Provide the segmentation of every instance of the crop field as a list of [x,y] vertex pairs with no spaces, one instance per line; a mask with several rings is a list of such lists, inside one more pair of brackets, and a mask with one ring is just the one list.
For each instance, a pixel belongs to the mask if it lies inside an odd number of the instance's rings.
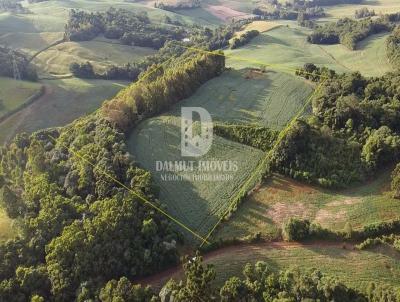
[[38,83],[23,81],[16,81],[10,78],[0,77],[0,118],[24,104],[27,99],[37,93],[40,89],[42,85]]
[[83,115],[93,112],[101,105],[104,100],[113,96],[120,90],[126,86],[129,82],[119,81],[91,80],[85,80],[73,78],[69,79],[42,81],[46,88],[46,93],[31,105],[19,111],[8,118],[4,122],[0,124],[0,143],[3,143],[19,132],[25,131],[30,133],[37,130],[49,127],[64,125]]
[[278,128],[282,127],[300,108],[312,90],[308,84],[288,74],[270,71],[265,74],[249,69],[240,71],[230,70],[205,84],[191,97],[183,101],[167,114],[147,120],[138,126],[129,140],[130,151],[141,166],[152,172],[156,183],[160,188],[160,200],[166,203],[172,213],[201,234],[205,234],[218,219],[218,215],[228,206],[229,202],[257,165],[258,161],[262,158],[264,152],[215,136],[210,152],[200,160],[236,161],[238,165],[237,173],[230,174],[234,177],[230,181],[213,182],[193,180],[189,181],[166,181],[160,176],[166,173],[156,170],[156,161],[175,161],[184,160],[180,153],[180,107],[203,107],[210,113],[214,121],[226,121],[240,123],[256,123]]
[[[306,29],[291,25],[287,25],[273,29],[256,37],[248,44],[240,48],[233,50],[227,50],[225,54],[256,61],[252,66],[258,66],[257,62],[261,62],[267,64],[271,64],[279,70],[294,69],[307,63],[312,63],[330,68],[340,72],[359,71],[368,76],[377,76],[381,75],[386,71],[390,70],[389,64],[387,63],[384,42],[386,38],[385,34],[374,35],[358,44],[358,51],[351,51],[340,45],[321,46],[308,43],[306,38],[310,31]],[[248,62],[233,59],[229,59],[227,64],[239,69],[244,66],[249,66]]]
[[114,43],[110,40],[105,39],[99,40],[80,42],[67,42],[56,45],[39,54],[32,62],[37,66],[39,71],[45,75],[64,75],[70,73],[69,66],[72,62],[83,63],[87,61],[92,63],[96,72],[103,72],[108,67],[112,65],[121,65],[142,60],[145,56],[154,54],[156,51],[150,48],[129,46],[116,43]]
[[201,106],[209,112],[214,120],[222,122],[257,124],[277,129],[282,128],[303,105],[312,91],[311,87],[299,78],[285,73],[273,71],[268,71],[264,73],[249,68],[245,68],[241,70],[229,70],[220,76],[204,84],[194,95],[183,102],[183,106]]
[[226,224],[216,234],[216,238],[242,238],[260,231],[264,237],[271,238],[277,237],[282,224],[290,217],[306,218],[327,228],[338,231],[343,230],[348,221],[354,230],[359,229],[368,224],[397,219],[400,215],[400,203],[389,195],[390,171],[384,171],[376,180],[361,186],[356,186],[351,189],[338,191],[326,190],[276,175],[245,200],[242,205]]
[[[137,127],[129,140],[129,148],[131,153],[144,169],[151,170],[155,182],[160,189],[160,200],[167,205],[170,213],[185,224],[201,234],[205,234],[217,221],[220,215],[227,207],[231,198],[235,193],[240,185],[254,169],[259,159],[264,155],[262,151],[249,147],[215,136],[210,150],[205,156],[195,159],[201,161],[235,161],[238,165],[237,171],[231,172],[212,171],[208,172],[175,172],[157,171],[156,161],[182,161],[186,158],[181,157],[180,146],[180,117],[172,115],[163,115],[145,121]],[[164,175],[173,175],[179,177],[184,174],[189,176],[183,180],[166,180]],[[221,177],[217,180],[193,179],[196,174],[202,176]]]

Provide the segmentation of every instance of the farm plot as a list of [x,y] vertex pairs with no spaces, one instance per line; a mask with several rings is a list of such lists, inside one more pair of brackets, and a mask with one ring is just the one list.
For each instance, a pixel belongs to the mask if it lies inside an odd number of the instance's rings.
[[[129,147],[130,151],[143,168],[151,171],[155,182],[160,190],[159,199],[166,204],[170,213],[185,224],[201,234],[205,234],[217,221],[222,213],[227,207],[232,197],[237,191],[240,186],[254,169],[263,154],[260,150],[249,147],[215,136],[211,149],[207,154],[199,158],[187,158],[181,157],[180,144],[180,117],[176,115],[163,115],[146,121],[137,127],[129,140]],[[188,160],[208,162],[225,162],[230,161],[237,165],[237,169],[226,172],[217,170],[211,171],[199,171],[196,165],[194,171],[178,171],[168,172],[157,169],[157,162],[173,161],[183,161]]]
[[282,128],[303,105],[312,91],[311,87],[303,81],[291,75],[284,73],[272,71],[268,71],[264,73],[257,70],[245,68],[241,70],[230,70],[203,85],[195,94],[184,102],[184,106],[200,106],[206,109],[215,121],[237,123],[256,124],[278,129]]
[[369,76],[378,76],[389,70],[390,66],[387,62],[384,44],[386,38],[386,34],[374,35],[363,41],[359,44],[356,51],[352,51],[347,49],[341,45],[322,46],[308,43],[306,39],[311,30],[290,25],[275,28],[256,37],[248,44],[240,48],[233,50],[227,50],[225,54],[233,56],[226,62],[230,65],[236,68],[241,68],[250,64],[246,61],[241,61],[236,59],[236,57],[246,58],[255,62],[251,66],[258,66],[257,62],[261,62],[265,64],[269,64],[279,70],[292,70],[302,66],[306,63],[311,63],[333,69],[339,72],[359,71],[363,74]]
[[19,108],[21,106],[32,96],[39,92],[42,85],[38,83],[33,82],[21,81],[16,81],[13,79],[4,77],[0,77],[0,118]]
[[[180,144],[180,107],[196,107],[200,106],[208,111],[215,122],[255,123],[279,128],[283,126],[303,104],[312,89],[304,82],[288,74],[269,71],[265,73],[250,69],[245,69],[240,71],[232,70],[226,71],[223,75],[207,82],[191,97],[181,102],[168,113],[145,121],[137,127],[129,140],[130,151],[141,166],[152,172],[154,179],[160,190],[160,200],[168,206],[170,212],[184,223],[190,226],[201,234],[206,234],[226,209],[232,199],[264,156],[262,151],[252,148],[215,136],[211,149],[207,154],[195,161],[228,161],[237,163],[237,170],[233,173],[228,173],[231,178],[226,181],[210,182],[192,178],[181,181],[171,180],[165,180],[165,172],[157,169],[157,161],[183,161],[189,159],[181,157]],[[175,173],[174,177],[180,177],[181,173]],[[213,174],[221,175],[220,170]]]
[[354,230],[359,229],[369,224],[398,219],[400,215],[400,203],[391,197],[389,193],[390,171],[385,171],[373,181],[365,185],[346,190],[335,191],[323,189],[305,184],[286,178],[277,175],[247,198],[245,207],[240,207],[228,222],[216,233],[216,237],[225,239],[234,237],[241,238],[260,232],[267,238],[279,236],[279,230],[284,222],[291,217],[297,217],[310,220],[334,231],[343,231],[347,222]]

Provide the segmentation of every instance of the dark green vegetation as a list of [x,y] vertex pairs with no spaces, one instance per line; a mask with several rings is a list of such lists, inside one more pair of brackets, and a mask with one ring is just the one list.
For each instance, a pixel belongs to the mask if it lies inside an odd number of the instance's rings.
[[[114,100],[105,104],[101,112],[79,120],[65,128],[45,130],[29,136],[19,134],[7,148],[1,150],[1,202],[9,217],[21,220],[21,236],[0,246],[2,254],[0,296],[9,301],[26,301],[35,294],[59,301],[72,301],[90,289],[96,292],[108,280],[124,276],[131,278],[155,272],[177,261],[176,243],[181,239],[172,228],[169,220],[150,207],[146,207],[138,197],[142,196],[159,206],[149,173],[138,168],[127,153],[123,131],[127,131],[139,120],[139,116],[150,116],[166,109],[174,103],[188,96],[205,81],[219,74],[224,67],[224,56],[200,55],[187,54],[181,61],[176,61],[174,66],[181,64],[179,71],[159,68],[157,74],[150,70],[147,79],[129,87]],[[21,271],[25,277],[41,280],[32,284],[21,279]],[[135,195],[117,185],[115,180],[134,191]],[[150,94],[137,94],[145,88]],[[165,91],[161,96],[155,93]]]
[[165,3],[162,1],[155,2],[154,5],[157,8],[164,9],[162,10],[172,11],[184,9],[188,9],[199,8],[201,5],[200,0],[199,0],[181,1],[183,2],[178,1],[177,0],[175,4],[169,3],[168,4],[168,0]]
[[157,49],[161,48],[165,43],[167,39],[179,40],[183,39],[186,35],[183,29],[176,27],[166,28],[151,23],[147,15],[143,13],[137,14],[124,10],[111,8],[103,13],[88,13],[81,11],[71,10],[69,19],[65,29],[65,39],[73,41],[81,41],[90,40],[101,34],[110,39],[119,39],[123,44],[134,45],[145,47],[151,47]]
[[[396,160],[400,149],[399,120],[397,108],[400,96],[397,88],[399,84],[400,78],[399,74],[390,74],[377,78],[365,78],[358,73],[338,75],[332,73],[327,80],[321,79],[322,83],[312,102],[313,114],[307,121],[297,121],[279,145],[273,157],[273,166],[279,171],[296,178],[318,183],[325,186],[345,186],[355,182],[364,180],[377,170]],[[317,73],[326,74],[323,69],[318,69]],[[306,66],[306,70],[312,70],[311,66]]]
[[[321,301],[361,302],[390,301],[394,302],[399,301],[400,294],[396,289],[389,286],[383,286],[370,283],[365,293],[348,287],[334,278],[325,275],[315,269],[310,269],[301,272],[295,269],[277,271],[272,269],[269,263],[262,261],[258,261],[254,264],[247,263],[242,269],[242,277],[236,276],[231,276],[224,280],[221,286],[217,287],[213,286],[213,281],[218,277],[213,265],[203,265],[201,256],[197,255],[192,259],[186,258],[184,264],[184,276],[182,282],[171,280],[160,290],[158,297],[154,297],[153,301],[173,301],[192,301],[196,302],[207,301],[235,302],[240,301]],[[114,299],[144,295],[147,290],[136,288],[122,279],[108,285],[108,293],[114,287]],[[125,291],[121,291],[122,287],[118,284],[126,284]],[[112,301],[109,295],[107,301]],[[127,299],[126,301],[136,301]]]
[[17,51],[4,47],[0,47],[0,76],[12,77],[16,77],[21,79],[34,81],[37,80],[37,76],[36,72],[32,66],[30,65],[28,60],[25,55]]
[[397,27],[387,39],[386,42],[386,49],[388,58],[391,63],[395,69],[399,69],[400,67],[400,27]]
[[384,31],[390,31],[394,29],[395,23],[400,21],[400,13],[390,14],[382,16],[377,19],[368,18],[358,21],[348,18],[341,19],[334,23],[330,23],[317,28],[308,38],[308,42],[315,44],[336,44],[340,43],[353,50],[356,49],[357,43],[371,35]]
[[260,34],[258,30],[250,30],[241,35],[239,38],[234,38],[230,48],[233,49],[237,48],[246,44],[250,42],[251,40],[252,39]]
[[266,151],[270,150],[275,142],[279,132],[264,127],[247,125],[223,124],[215,124],[214,127],[214,133],[220,136],[233,141]]

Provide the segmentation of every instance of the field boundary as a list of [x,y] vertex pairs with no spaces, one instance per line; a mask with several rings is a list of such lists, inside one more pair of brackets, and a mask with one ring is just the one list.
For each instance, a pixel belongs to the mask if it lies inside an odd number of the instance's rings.
[[8,112],[2,116],[0,118],[0,123],[2,123],[10,117],[21,110],[29,106],[44,95],[46,91],[46,89],[45,85],[42,85],[39,90],[39,91],[27,98],[25,102],[16,108]]
[[201,243],[200,248],[204,245],[219,225],[231,211],[233,208],[239,204],[242,198],[256,186],[258,182],[260,182],[263,175],[268,167],[268,163],[273,153],[282,140],[286,135],[289,130],[296,121],[304,112],[304,111],[310,103],[312,99],[324,84],[326,80],[322,81],[310,95],[299,111],[296,114],[290,121],[283,130],[280,131],[277,139],[272,147],[265,155],[256,168],[232,199],[226,211],[222,215],[218,221],[210,231],[205,237],[205,240]]

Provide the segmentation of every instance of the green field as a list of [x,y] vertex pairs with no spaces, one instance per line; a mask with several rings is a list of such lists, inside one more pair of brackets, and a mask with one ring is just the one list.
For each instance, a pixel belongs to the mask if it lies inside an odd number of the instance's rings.
[[46,93],[31,105],[11,116],[0,124],[0,142],[3,143],[11,138],[20,132],[25,131],[30,133],[37,130],[49,127],[64,125],[83,115],[93,112],[101,105],[104,100],[113,96],[120,90],[126,86],[129,82],[97,80],[85,80],[73,78],[69,79],[42,81],[46,88]]
[[183,102],[181,106],[201,106],[207,110],[215,121],[237,123],[256,124],[279,129],[283,127],[295,113],[297,113],[312,92],[312,88],[299,78],[282,72],[268,71],[264,73],[251,69],[245,68],[240,70],[230,69],[220,76],[204,84],[194,95]]
[[17,109],[25,103],[30,97],[34,95],[40,91],[42,85],[39,83],[23,81],[17,81],[13,79],[4,77],[0,77],[0,118],[12,111]]
[[382,13],[384,14],[400,12],[400,2],[397,0],[364,0],[361,4],[353,5],[337,5],[333,6],[325,7],[324,8],[328,15],[328,20],[338,19],[345,17],[354,17],[355,10],[365,7],[371,10],[375,10],[376,14]]
[[[160,188],[160,200],[168,206],[168,211],[183,223],[201,234],[205,234],[217,221],[219,216],[227,207],[231,198],[235,193],[240,185],[254,169],[257,162],[263,155],[261,151],[215,136],[211,149],[206,155],[194,159],[181,157],[180,144],[180,116],[163,115],[146,121],[137,127],[129,140],[129,149],[141,166],[152,172],[155,184]],[[170,173],[156,170],[156,161],[182,161],[184,160],[219,161],[229,160],[237,162],[238,170],[234,172],[182,172]],[[195,175],[229,175],[229,180],[222,179],[213,181],[192,179],[176,180],[169,181],[161,178],[165,175],[187,175],[191,177]]]
[[269,71],[265,74],[248,69],[239,71],[230,70],[203,85],[193,96],[183,101],[167,114],[147,120],[138,126],[129,140],[130,150],[141,166],[152,172],[155,180],[161,191],[160,200],[166,203],[172,213],[201,234],[205,234],[216,221],[218,217],[229,204],[232,198],[254,169],[263,155],[261,151],[214,136],[211,151],[199,160],[237,161],[239,168],[237,172],[232,174],[233,179],[227,182],[187,181],[165,181],[161,179],[161,173],[156,170],[156,161],[174,161],[185,160],[180,153],[180,108],[201,106],[210,113],[214,121],[226,121],[240,123],[255,123],[280,128],[298,111],[312,90],[306,83],[288,74]]
[[95,71],[100,73],[104,72],[106,68],[112,65],[121,65],[134,62],[141,61],[145,56],[154,54],[156,52],[154,49],[141,47],[137,47],[119,44],[115,41],[104,39],[99,40],[79,42],[65,42],[52,47],[41,53],[32,61],[37,67],[42,76],[55,75],[64,75],[70,73],[69,68],[70,62],[84,63],[87,61],[91,62],[94,67]]
[[387,36],[384,34],[374,35],[359,43],[357,51],[352,51],[347,49],[341,45],[333,45],[325,46],[310,44],[306,41],[306,37],[311,31],[297,26],[289,25],[273,29],[256,37],[248,44],[238,49],[225,51],[227,55],[233,57],[228,60],[228,64],[237,68],[241,68],[250,64],[246,61],[242,61],[236,57],[247,59],[253,62],[252,66],[259,66],[259,63],[270,64],[276,69],[285,71],[289,71],[308,63],[312,63],[330,68],[340,72],[358,71],[367,76],[378,76],[391,69],[386,59],[385,46],[384,42]]
[[249,197],[225,225],[214,235],[218,238],[241,238],[260,232],[266,237],[276,237],[283,222],[292,217],[306,218],[313,222],[319,223],[324,227],[337,231],[343,230],[348,221],[354,229],[359,229],[366,225],[400,218],[400,205],[399,201],[391,197],[389,192],[390,172],[386,171],[374,180],[364,185],[354,187],[350,189],[339,191],[325,190],[318,187],[311,186],[285,178],[276,175]]

